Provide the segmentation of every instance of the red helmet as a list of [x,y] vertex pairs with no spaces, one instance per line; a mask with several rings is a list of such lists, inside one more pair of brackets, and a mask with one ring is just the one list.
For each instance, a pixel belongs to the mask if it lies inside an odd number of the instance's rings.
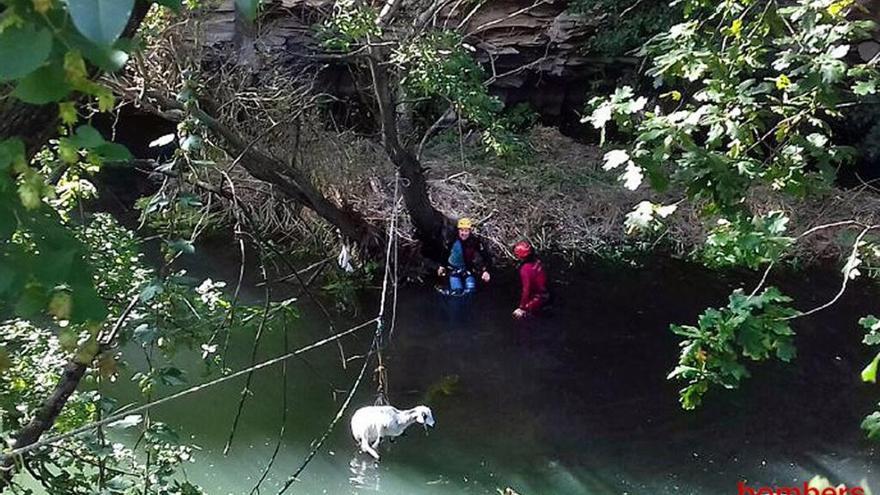
[[516,243],[513,250],[515,255],[518,259],[523,260],[529,257],[532,253],[532,246],[526,241],[521,241]]

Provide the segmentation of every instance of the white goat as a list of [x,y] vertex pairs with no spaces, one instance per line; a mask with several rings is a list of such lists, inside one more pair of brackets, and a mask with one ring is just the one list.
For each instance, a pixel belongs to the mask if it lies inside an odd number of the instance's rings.
[[380,457],[376,450],[383,437],[396,437],[402,434],[407,427],[416,422],[424,425],[433,427],[435,423],[431,410],[426,406],[421,405],[410,409],[402,410],[389,406],[368,406],[358,409],[351,418],[351,428],[352,434],[359,445],[362,452],[370,453],[377,461]]

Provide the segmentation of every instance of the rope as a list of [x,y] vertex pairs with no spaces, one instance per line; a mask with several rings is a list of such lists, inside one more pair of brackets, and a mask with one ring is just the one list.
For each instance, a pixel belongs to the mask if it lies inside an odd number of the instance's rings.
[[[384,316],[389,280],[393,280],[393,295],[391,327],[389,333],[389,337],[393,332],[396,319],[396,310],[398,289],[397,272],[397,237],[396,226],[399,204],[399,188],[400,182],[399,173],[396,173],[391,217],[389,223],[385,268],[383,279],[382,292],[378,317],[384,320]],[[378,343],[377,354],[378,365],[375,371],[377,382],[377,404],[387,404],[387,380],[387,371],[381,350],[385,347],[380,334],[380,339]],[[392,252],[392,246],[394,250],[395,267],[393,277],[391,272]]]
[[[299,480],[299,476],[317,454],[320,449],[346,411],[364,376],[371,359],[371,353],[364,357],[364,363],[358,376],[349,391],[345,400],[338,410],[335,416],[322,435],[298,468],[286,481],[277,494],[282,495],[293,483]],[[373,342],[371,349],[376,349],[383,327],[381,320],[377,318],[377,327]]]
[[58,435],[53,436],[26,446],[6,452],[5,457],[12,457],[21,455],[62,440],[79,436],[90,431],[95,428],[114,422],[130,415],[148,410],[154,407],[220,384],[254,371],[270,366],[337,340],[379,321],[377,317],[346,330],[293,351],[248,367],[226,376],[197,385],[166,397],[149,402],[142,405],[88,424]]
[[[378,314],[375,320],[377,324],[376,330],[370,349],[364,357],[364,363],[356,379],[350,388],[345,400],[338,410],[335,416],[297,470],[287,479],[277,495],[282,495],[294,482],[298,481],[300,475],[317,454],[344,414],[361,383],[371,360],[373,354],[377,354],[379,365],[378,370],[380,397],[384,396],[384,388],[387,382],[387,374],[384,368],[381,351],[382,347],[383,325],[389,282],[391,275],[390,266],[392,246],[396,247],[396,222],[398,205],[399,185],[399,175],[395,175],[394,204],[390,221],[386,251],[386,261]],[[394,285],[394,296],[395,302],[397,295],[397,284],[395,278]]]
[[[388,244],[386,250],[386,262],[378,315],[374,318],[349,329],[293,351],[248,367],[226,376],[197,385],[157,400],[151,401],[142,405],[71,430],[5,453],[3,457],[17,457],[65,439],[78,437],[94,429],[114,422],[137,413],[147,411],[152,408],[228,381],[255,371],[289,359],[293,357],[344,337],[376,322],[376,331],[369,351],[364,359],[364,363],[344,402],[322,436],[297,470],[285,483],[278,495],[284,493],[313,459],[346,411],[364,376],[373,354],[378,354],[381,363],[381,356],[383,325],[389,283],[389,279],[394,278],[394,314],[392,318],[396,318],[397,284],[397,266],[393,278],[390,272],[392,245],[397,259],[396,226],[400,177],[396,174],[395,181],[394,203],[388,234]],[[388,378],[383,365],[379,377],[380,390],[383,395]]]

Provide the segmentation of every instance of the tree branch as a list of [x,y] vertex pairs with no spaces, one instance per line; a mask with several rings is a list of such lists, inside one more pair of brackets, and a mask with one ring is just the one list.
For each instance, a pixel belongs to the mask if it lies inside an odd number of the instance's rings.
[[[256,143],[257,139],[249,142],[233,130],[199,107],[188,109],[190,114],[201,122],[214,134],[220,136],[227,145],[225,151],[231,156],[236,156],[240,164],[251,176],[274,185],[286,195],[298,203],[310,209],[340,230],[345,237],[361,245],[370,254],[377,246],[379,234],[376,228],[359,216],[332,204],[304,173],[295,166],[287,164],[257,148]],[[156,94],[149,94],[162,107],[178,110],[177,120],[183,118],[183,113],[187,111],[182,104]]]
[[[45,400],[31,421],[13,435],[15,449],[29,446],[38,441],[43,434],[54,426],[55,421],[71,396],[75,391],[91,363],[84,363],[72,358],[64,367],[59,381],[51,396]],[[123,312],[117,319],[106,340],[101,343],[100,350],[104,350],[112,344],[120,328],[128,318],[139,300],[139,294],[132,298],[129,304]],[[4,454],[0,459],[0,491],[9,484],[16,470],[15,456]]]

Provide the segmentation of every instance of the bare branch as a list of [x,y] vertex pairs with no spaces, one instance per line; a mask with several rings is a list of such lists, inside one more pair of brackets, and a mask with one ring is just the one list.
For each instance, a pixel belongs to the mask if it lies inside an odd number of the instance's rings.
[[804,312],[781,319],[784,320],[789,320],[807,316],[823,310],[833,305],[842,297],[846,290],[848,282],[851,278],[851,271],[854,263],[858,255],[858,251],[861,241],[869,231],[880,227],[880,225],[872,225],[864,228],[860,233],[853,244],[853,248],[844,266],[842,282],[841,286],[837,294],[829,301],[819,306]]

